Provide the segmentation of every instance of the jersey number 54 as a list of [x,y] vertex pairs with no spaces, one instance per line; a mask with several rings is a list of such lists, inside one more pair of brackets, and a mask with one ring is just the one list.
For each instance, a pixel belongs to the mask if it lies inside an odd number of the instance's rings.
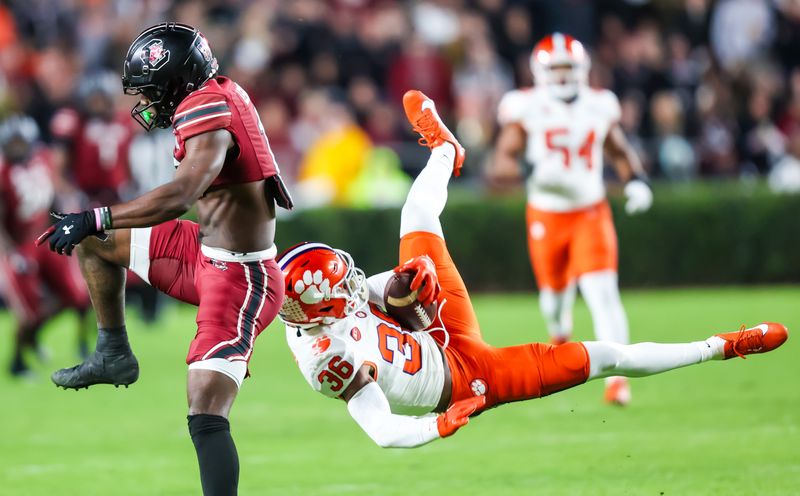
[[575,156],[584,160],[590,170],[593,168],[593,148],[595,140],[595,130],[590,130],[579,149],[576,151],[563,144],[564,138],[570,134],[568,128],[553,128],[545,131],[545,143],[548,149],[562,155],[565,168],[570,168]]

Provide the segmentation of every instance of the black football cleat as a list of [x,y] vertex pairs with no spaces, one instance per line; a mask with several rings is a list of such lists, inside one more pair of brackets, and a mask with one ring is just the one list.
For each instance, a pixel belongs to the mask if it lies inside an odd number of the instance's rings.
[[51,379],[56,385],[65,389],[82,389],[97,384],[111,384],[115,386],[123,385],[127,387],[138,379],[139,373],[139,367],[138,362],[132,351],[129,350],[115,354],[94,352],[82,363],[73,367],[58,370],[51,375]]

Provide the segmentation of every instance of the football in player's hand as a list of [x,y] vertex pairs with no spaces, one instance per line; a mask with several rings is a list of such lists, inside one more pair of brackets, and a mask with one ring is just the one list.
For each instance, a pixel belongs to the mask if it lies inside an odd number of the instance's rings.
[[432,304],[426,306],[416,299],[419,289],[412,291],[410,287],[414,274],[406,272],[400,272],[393,275],[387,284],[384,296],[384,303],[388,314],[400,323],[405,330],[416,331],[423,330],[430,326],[436,317],[438,305],[435,299]]

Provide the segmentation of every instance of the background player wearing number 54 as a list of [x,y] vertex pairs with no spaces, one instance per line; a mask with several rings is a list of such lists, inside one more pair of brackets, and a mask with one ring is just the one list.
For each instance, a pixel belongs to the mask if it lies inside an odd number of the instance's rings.
[[[527,235],[530,259],[539,288],[539,305],[553,344],[569,341],[572,330],[572,312],[577,284],[590,310],[597,339],[623,344],[629,343],[627,318],[623,309],[617,285],[617,239],[603,181],[603,154],[611,158],[620,181],[625,183],[626,211],[631,214],[647,210],[652,203],[652,195],[637,156],[629,144],[619,123],[621,110],[618,99],[611,91],[593,89],[588,86],[589,58],[581,43],[567,34],[555,33],[540,41],[533,49],[530,61],[535,80],[535,88],[510,91],[499,104],[498,118],[502,128],[498,139],[494,162],[487,172],[490,180],[502,188],[521,178],[518,156],[525,150],[525,158],[534,168],[527,183]],[[625,405],[631,397],[624,377],[607,379],[606,401]]]

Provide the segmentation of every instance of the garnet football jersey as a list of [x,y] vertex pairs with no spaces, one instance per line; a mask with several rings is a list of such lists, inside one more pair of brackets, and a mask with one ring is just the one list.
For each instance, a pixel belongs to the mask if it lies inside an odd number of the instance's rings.
[[334,398],[342,394],[355,376],[355,372],[365,363],[373,368],[373,377],[386,396],[393,413],[415,415],[427,413],[435,408],[440,399],[444,383],[444,367],[442,354],[433,338],[427,332],[406,332],[394,321],[381,312],[374,304],[369,305],[330,326],[318,326],[311,329],[298,331],[296,327],[286,325],[286,338],[304,378],[315,391]]
[[280,172],[271,149],[259,116],[248,95],[239,85],[227,78],[221,76],[209,80],[197,90],[189,94],[179,105],[173,118],[173,130],[176,140],[174,155],[176,166],[185,156],[185,141],[196,135],[220,129],[224,129],[230,132],[236,144],[235,150],[229,152],[222,169],[212,186],[253,182],[263,180],[278,204],[285,208],[291,208],[291,200],[280,178]]
[[2,226],[10,238],[18,245],[34,240],[49,224],[49,210],[54,198],[53,168],[48,154],[44,150],[40,150],[35,153],[23,164],[12,165],[0,159],[0,203],[2,203]]
[[527,133],[526,159],[535,167],[527,182],[528,202],[537,209],[552,211],[567,211],[579,209],[597,203],[605,197],[605,189],[603,181],[603,145],[610,128],[620,117],[620,105],[615,95],[607,90],[582,89],[574,102],[568,103],[553,97],[543,87],[512,91],[506,94],[499,104],[498,117],[500,124],[519,123]]
[[84,119],[81,114],[72,109],[61,109],[54,116],[51,122],[51,131],[54,137],[65,143],[69,150],[68,166],[77,187],[91,196],[95,192],[109,190],[117,192],[129,179],[128,148],[133,135],[133,129],[128,115],[120,115],[111,121],[95,118]]

